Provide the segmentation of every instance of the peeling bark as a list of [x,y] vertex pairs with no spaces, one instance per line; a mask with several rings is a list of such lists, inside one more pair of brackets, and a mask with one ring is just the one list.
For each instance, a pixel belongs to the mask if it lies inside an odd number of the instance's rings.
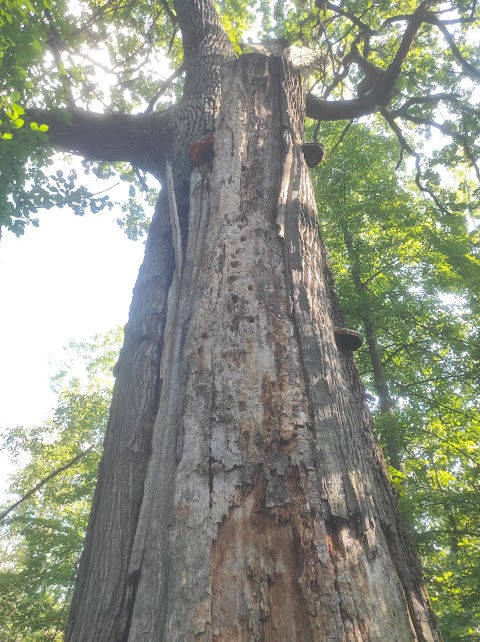
[[[379,450],[374,440],[352,356],[336,346],[333,328],[342,325],[319,233],[313,193],[301,146],[303,140],[304,92],[299,78],[283,60],[252,54],[225,66],[220,110],[215,135],[214,162],[193,170],[190,179],[190,207],[183,267],[173,266],[167,213],[158,214],[146,254],[147,284],[132,312],[127,343],[122,360],[91,527],[67,635],[68,642],[282,641],[429,642],[440,640],[431,619],[418,560],[403,529]],[[124,505],[130,507],[125,520],[116,521]]]

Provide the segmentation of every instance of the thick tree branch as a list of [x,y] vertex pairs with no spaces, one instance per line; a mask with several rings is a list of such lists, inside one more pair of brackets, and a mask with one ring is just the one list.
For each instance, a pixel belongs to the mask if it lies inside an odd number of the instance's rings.
[[[475,17],[465,18],[461,18],[442,21],[436,14],[431,12],[427,12],[423,20],[424,22],[437,27],[445,38],[453,54],[464,70],[470,75],[477,79],[480,78],[480,71],[465,59],[455,42],[454,38],[448,30],[446,25],[469,24],[475,21]],[[414,14],[410,15],[401,15],[393,16],[385,20],[384,25],[393,23],[394,22],[411,20]]]
[[26,493],[18,500],[1,513],[0,514],[0,521],[1,521],[20,505],[37,492],[53,478],[71,467],[87,454],[93,450],[93,445],[81,452],[64,465],[54,470]]
[[321,99],[309,93],[306,98],[306,115],[313,119],[329,121],[344,120],[350,120],[374,113],[377,109],[377,105],[374,98],[374,95],[370,94],[357,99],[338,101],[329,101]]
[[367,79],[371,80],[371,87],[361,96],[357,99],[345,101],[326,101],[310,95],[307,96],[306,109],[307,116],[314,119],[329,120],[339,120],[356,118],[374,113],[378,108],[388,105],[393,94],[395,84],[401,71],[402,66],[413,44],[417,31],[425,20],[429,9],[439,0],[423,0],[410,18],[408,24],[396,53],[390,65],[384,70],[378,68],[361,56],[354,45],[351,52],[353,59],[367,75]]
[[[81,155],[88,159],[111,162],[126,161],[151,172],[155,161],[153,148],[156,140],[157,144],[156,154],[161,155],[162,119],[168,124],[171,109],[158,114],[145,115],[103,114],[79,110],[70,110],[62,109],[54,110],[30,109],[25,113],[29,120],[49,126],[48,135],[49,142],[53,148],[59,151],[70,152]],[[162,129],[171,129],[170,126]]]
[[160,0],[160,4],[161,4],[165,12],[169,17],[173,25],[177,25],[177,17],[168,4],[167,0]]
[[376,95],[377,104],[381,106],[386,106],[390,101],[394,87],[406,58],[413,44],[414,40],[419,28],[426,19],[429,8],[438,2],[438,0],[423,0],[412,15],[412,16],[403,35],[401,42],[392,61],[385,71],[380,75],[375,85],[374,91]]
[[387,69],[387,73],[397,78],[400,72],[402,64],[403,64],[413,44],[417,32],[421,25],[426,19],[429,9],[439,1],[437,0],[422,0],[422,1],[410,19],[401,41],[400,45],[392,62]]

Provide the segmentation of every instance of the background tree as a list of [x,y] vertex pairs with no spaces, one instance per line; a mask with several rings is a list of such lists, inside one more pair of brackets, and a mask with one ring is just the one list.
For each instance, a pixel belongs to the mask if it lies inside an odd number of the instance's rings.
[[[459,215],[455,226],[448,230],[429,201],[408,189],[410,173],[395,168],[399,145],[380,130],[375,131],[353,124],[317,176],[317,201],[325,203],[321,223],[342,305],[351,326],[361,330],[367,341],[357,357],[362,377],[368,391],[375,424],[390,463],[390,472],[400,494],[402,511],[413,532],[422,557],[435,610],[439,614],[443,635],[446,640],[474,639],[479,616],[477,599],[478,573],[475,550],[477,546],[478,495],[473,477],[478,465],[478,329],[473,311],[475,306],[478,277],[474,277],[470,267],[473,230],[469,230]],[[343,127],[324,127],[325,140],[334,146]]]
[[14,474],[4,506],[0,510],[1,530],[0,579],[0,634],[3,641],[62,640],[75,572],[81,550],[96,477],[113,385],[112,369],[119,351],[122,332],[117,330],[102,337],[70,345],[67,358],[60,371],[52,380],[58,395],[58,404],[51,420],[34,429],[21,427],[9,430],[3,447],[17,463],[18,471]]
[[[301,151],[304,105],[297,74],[276,58],[247,57],[231,64],[236,49],[209,1],[177,1],[149,22],[142,2],[128,8],[128,21],[160,26],[154,36],[161,45],[169,28],[179,27],[183,46],[183,95],[177,104],[162,111],[133,116],[115,113],[99,115],[75,108],[75,73],[82,80],[87,56],[75,39],[87,31],[108,37],[110,13],[122,24],[127,6],[114,2],[80,17],[79,27],[61,4],[42,7],[44,19],[38,33],[49,44],[59,76],[57,110],[45,102],[26,111],[12,97],[5,110],[4,146],[11,152],[13,201],[6,197],[6,224],[16,230],[29,207],[19,171],[32,140],[47,135],[50,145],[104,161],[126,161],[158,177],[164,186],[152,225],[117,372],[118,376],[92,518],[71,614],[68,639],[149,639],[190,635],[212,640],[247,634],[257,639],[322,639],[331,636],[436,640],[415,559],[401,526],[368,425],[356,377],[334,328],[343,322],[334,298],[315,224],[314,207]],[[445,216],[465,205],[435,187],[433,167],[426,167],[398,121],[437,127],[453,141],[434,163],[464,158],[476,173],[475,114],[465,79],[479,76],[468,55],[468,27],[476,22],[475,7],[456,7],[450,17],[438,3],[425,1],[398,16],[356,2],[347,8],[323,3],[311,12],[296,6],[275,27],[292,41],[312,40],[327,50],[332,66],[322,65],[317,78],[324,95],[307,94],[306,113],[317,120],[351,119],[380,111],[404,148],[416,160],[416,182]],[[124,28],[111,37],[117,51],[130,52],[140,40],[124,38]],[[19,84],[27,105],[35,102],[37,88],[27,73]],[[446,103],[451,124],[434,122],[438,102]],[[41,187],[43,156],[27,169],[36,176],[34,191]],[[339,101],[325,99],[346,92],[353,81],[358,97]],[[210,134],[215,129],[213,174],[208,163]],[[111,107],[125,111],[129,107],[113,90]],[[235,554],[227,553],[238,529],[244,534]],[[200,148],[206,164],[191,173]],[[28,22],[36,7],[30,3],[21,15]],[[85,82],[83,99],[87,107],[93,96]],[[459,48],[447,27],[452,25],[461,40]],[[446,56],[431,56],[445,48],[437,33],[447,42]],[[420,66],[413,66],[411,53],[421,54]],[[378,593],[387,601],[378,610]],[[218,320],[210,337],[211,318]]]

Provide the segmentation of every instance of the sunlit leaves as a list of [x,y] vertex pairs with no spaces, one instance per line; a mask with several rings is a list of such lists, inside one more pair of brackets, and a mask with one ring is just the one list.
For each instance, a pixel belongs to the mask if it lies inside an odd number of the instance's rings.
[[249,0],[219,0],[218,4],[220,12],[220,17],[224,28],[238,53],[242,53],[240,45],[243,39],[245,33],[253,24],[256,14],[254,8]]
[[122,332],[114,331],[103,337],[96,337],[82,343],[72,343],[60,371],[53,379],[59,400],[52,419],[43,425],[33,428],[17,427],[9,431],[4,446],[19,465],[19,471],[14,475],[10,489],[11,497],[3,504],[10,504],[15,498],[23,495],[53,472],[79,456],[78,460],[50,480],[12,512],[0,526],[0,639],[25,641],[62,640],[67,607],[71,596],[70,591],[82,546],[103,438],[112,386],[112,368],[117,356]]
[[[344,125],[325,125],[320,133],[331,153],[328,162],[316,171],[322,224],[344,309],[352,327],[371,326],[393,404],[387,411],[372,403],[381,443],[399,454],[399,467],[391,467],[391,478],[399,493],[405,515],[410,516],[429,579],[431,594],[449,640],[467,639],[480,609],[474,578],[478,574],[479,490],[478,417],[480,338],[476,320],[480,311],[480,251],[478,219],[480,131],[478,112],[478,8],[459,1],[446,12],[441,4],[441,18],[455,21],[450,28],[455,48],[432,16],[419,29],[392,94],[391,115],[423,173],[416,183],[409,164],[401,164],[399,143],[374,118],[344,133],[343,142],[337,145]],[[144,111],[164,79],[182,62],[181,43],[171,2],[116,0],[16,0],[0,3],[0,90],[5,97],[0,104],[0,223],[19,235],[39,210],[69,204],[78,214],[88,207],[94,211],[109,205],[107,194],[92,195],[73,172],[54,170],[48,146],[48,129],[41,123],[24,118],[27,106],[135,113]],[[329,64],[311,71],[309,82],[319,96],[335,100],[355,98],[366,69],[347,57],[356,49],[379,73],[390,66],[417,1],[355,0],[330,5],[325,12],[314,8],[314,2],[218,0],[219,18],[237,48],[255,18],[263,38],[277,36],[285,42],[322,49]],[[67,522],[80,540],[84,516],[71,525],[67,511],[87,504],[86,479],[93,480],[94,466],[82,472],[73,467],[23,507],[12,527],[21,522],[29,537],[16,564],[26,575],[12,571],[14,562],[8,559],[3,588],[14,605],[13,593],[23,595],[4,617],[5,627],[16,627],[21,614],[31,622],[31,635],[54,637],[66,586],[64,579],[33,602],[27,580],[54,573],[55,568],[71,569],[72,552],[62,530]],[[100,439],[102,395],[78,390],[75,382],[66,390],[51,426],[28,432],[12,431],[10,446],[33,453],[32,466],[24,468],[16,483],[19,492],[83,446]],[[129,189],[119,222],[133,239],[141,235],[148,224],[141,202],[146,179],[132,166],[87,165],[96,178],[112,177],[114,170]],[[379,398],[378,383],[372,375],[372,360],[365,347],[357,357],[367,385]],[[162,109],[181,94],[181,78],[177,78],[153,108]],[[35,537],[51,542],[53,532],[61,549],[39,550]]]
[[478,410],[480,353],[480,340],[476,320],[480,267],[476,259],[475,210],[466,207],[468,184],[450,185],[450,211],[442,212],[428,199],[417,194],[404,167],[398,167],[398,143],[372,122],[369,128],[352,125],[337,146],[343,125],[323,126],[321,134],[328,150],[335,148],[323,166],[315,171],[320,219],[342,303],[351,327],[364,330],[367,322],[374,326],[377,349],[395,406],[388,412],[381,412],[371,356],[366,345],[357,355],[365,384],[378,400],[372,405],[376,429],[386,450],[400,452],[401,470],[390,466],[390,476],[400,498],[403,514],[414,533],[423,562],[434,607],[440,618],[443,634],[447,641],[475,640],[473,630],[480,625],[480,602],[478,595],[480,532],[480,487],[477,483],[480,466],[480,414]]
[[[96,211],[111,204],[107,194],[96,198],[84,186],[54,181],[48,170],[53,157],[48,147],[48,127],[41,122],[25,123],[24,106],[53,107],[89,107],[101,112],[106,108],[128,111],[145,105],[165,76],[161,69],[165,64],[161,49],[168,49],[175,65],[181,56],[174,25],[160,3],[154,7],[151,2],[136,2],[134,6],[124,0],[112,0],[100,6],[97,2],[87,0],[69,4],[63,0],[37,0],[30,2],[11,2],[0,6],[0,95],[5,95],[0,102],[0,225],[20,235],[29,223],[36,223],[35,213],[41,208],[69,206],[80,215],[88,208]],[[174,85],[170,92],[170,100],[177,95]]]

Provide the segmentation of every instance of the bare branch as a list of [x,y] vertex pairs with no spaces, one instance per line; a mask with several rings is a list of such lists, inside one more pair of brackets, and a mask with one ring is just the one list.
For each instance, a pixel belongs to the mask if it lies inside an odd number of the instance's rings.
[[335,13],[344,17],[351,21],[351,22],[357,26],[364,32],[371,35],[375,35],[376,31],[372,30],[369,25],[363,22],[352,12],[347,10],[341,8],[328,1],[326,7]]
[[152,112],[156,104],[159,99],[166,91],[173,81],[181,75],[184,71],[184,65],[181,65],[178,69],[173,72],[167,79],[162,82],[158,90],[150,100],[147,107],[144,112],[144,114],[148,114]]
[[416,170],[415,183],[420,191],[429,195],[435,203],[439,210],[445,213],[449,213],[432,190],[422,184],[421,180],[422,176],[421,164],[420,163],[421,159],[420,154],[413,149],[406,139],[398,125],[397,125],[393,116],[389,110],[383,107],[380,111],[392,130],[396,135],[401,147],[411,156],[415,159]]
[[423,125],[434,128],[441,132],[442,134],[460,142],[464,151],[465,155],[470,162],[476,174],[478,180],[480,183],[480,169],[477,163],[477,160],[470,147],[467,137],[444,124],[438,123],[430,119],[415,116],[410,114],[403,108],[391,112],[391,114],[394,118],[398,116],[416,124]]
[[460,94],[439,93],[435,94],[431,94],[426,96],[422,96],[412,97],[406,100],[401,107],[400,110],[407,109],[416,104],[423,104],[431,102],[449,101],[454,102],[459,102],[460,98],[461,98]]
[[173,25],[177,25],[177,17],[168,4],[167,0],[161,0],[161,4],[165,12],[169,17]]
[[81,452],[64,465],[54,470],[20,498],[0,514],[0,521],[1,521],[20,505],[37,492],[52,479],[64,471],[70,468],[93,449],[93,445]]
[[429,13],[426,19],[427,22],[437,27],[445,38],[453,54],[464,70],[471,76],[477,79],[480,79],[480,71],[477,69],[463,57],[452,36],[443,22],[438,19],[438,17],[431,13]]
[[335,144],[332,148],[329,153],[330,156],[333,155],[336,150],[342,142],[348,132],[354,121],[350,120],[343,130],[339,138]]
[[367,78],[372,80],[371,85],[364,94],[357,99],[342,101],[326,101],[307,94],[306,109],[307,116],[315,119],[330,120],[339,120],[356,118],[374,113],[378,107],[383,107],[388,105],[393,94],[395,84],[401,71],[402,66],[412,46],[416,33],[424,21],[431,6],[439,0],[423,0],[409,19],[408,24],[396,53],[390,65],[384,70],[377,67],[360,55],[354,42],[351,53],[353,59],[365,73]]

